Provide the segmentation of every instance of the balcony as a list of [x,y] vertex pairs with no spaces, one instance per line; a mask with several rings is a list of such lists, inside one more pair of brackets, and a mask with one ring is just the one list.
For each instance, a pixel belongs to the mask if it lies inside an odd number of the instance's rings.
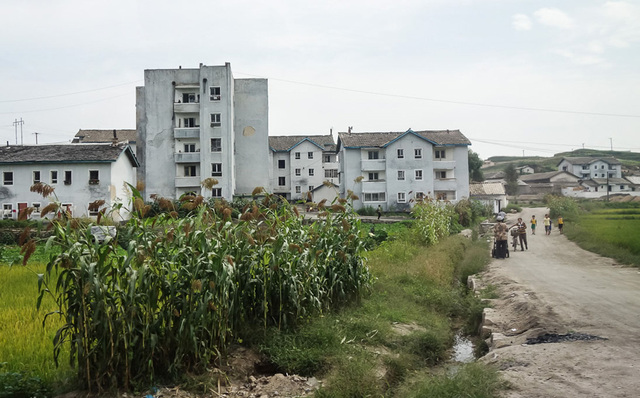
[[386,168],[386,160],[384,159],[378,159],[374,160],[362,160],[361,165],[361,169],[363,172],[372,171],[384,171]]
[[200,152],[189,152],[187,153],[175,153],[174,155],[174,159],[176,163],[200,163]]
[[434,182],[434,190],[439,191],[456,191],[457,189],[457,181],[454,177],[449,179],[435,179]]
[[200,138],[200,129],[196,127],[197,128],[174,128],[174,137],[175,139],[186,138]]
[[196,176],[194,177],[176,177],[175,180],[175,188],[179,188],[200,187],[201,181],[201,180],[200,176]]
[[362,191],[365,192],[382,192],[386,191],[387,185],[385,180],[381,180],[369,181],[362,180]]
[[433,159],[433,169],[454,169],[456,165],[456,162],[451,160],[445,160]]
[[200,108],[200,104],[196,102],[194,103],[174,103],[174,112],[177,113],[199,113]]

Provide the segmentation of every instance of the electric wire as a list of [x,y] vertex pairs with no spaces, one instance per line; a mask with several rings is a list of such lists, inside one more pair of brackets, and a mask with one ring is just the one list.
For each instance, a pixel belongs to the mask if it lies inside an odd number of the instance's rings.
[[47,96],[27,98],[10,100],[0,100],[0,104],[1,103],[21,102],[26,101],[37,100],[55,98],[74,95],[104,90],[128,85],[141,82],[142,80],[133,81],[109,86],[92,89],[85,90],[76,92],[59,94]]

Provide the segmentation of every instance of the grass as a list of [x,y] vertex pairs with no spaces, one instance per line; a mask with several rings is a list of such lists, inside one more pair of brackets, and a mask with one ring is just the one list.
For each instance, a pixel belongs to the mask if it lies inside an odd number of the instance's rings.
[[[460,396],[479,397],[492,396],[501,386],[495,369],[479,364],[461,367],[455,377],[447,377],[434,373],[433,366],[445,366],[455,330],[466,324],[469,330],[476,330],[483,309],[479,299],[467,294],[464,285],[467,276],[484,268],[488,261],[488,251],[484,242],[473,242],[461,237],[449,237],[436,246],[427,248],[415,242],[408,228],[389,233],[389,239],[368,253],[368,263],[376,280],[370,295],[361,299],[360,303],[309,321],[296,331],[280,331],[271,333],[261,344],[262,352],[267,355],[280,371],[291,373],[295,372],[324,377],[324,387],[316,393],[316,397],[354,397],[377,396],[393,397],[418,396]],[[436,388],[436,395],[423,395],[423,390]],[[475,392],[478,385],[480,392]]]
[[573,222],[565,223],[565,233],[569,239],[573,240],[583,249],[613,258],[622,263],[640,267],[640,231],[640,209],[599,209],[581,216]]
[[0,264],[0,356],[2,363],[0,367],[0,373],[18,373],[31,377],[39,377],[45,384],[58,386],[65,384],[64,380],[69,376],[71,371],[68,362],[68,355],[61,358],[60,367],[56,368],[53,358],[53,346],[52,341],[56,331],[61,324],[52,316],[44,329],[42,324],[44,316],[47,312],[54,310],[54,305],[52,301],[43,300],[43,306],[40,311],[36,311],[37,285],[37,273],[44,273],[45,264],[36,260],[31,260],[26,267],[19,265],[10,266],[6,263],[7,258],[13,259],[17,249],[3,250],[3,260]]

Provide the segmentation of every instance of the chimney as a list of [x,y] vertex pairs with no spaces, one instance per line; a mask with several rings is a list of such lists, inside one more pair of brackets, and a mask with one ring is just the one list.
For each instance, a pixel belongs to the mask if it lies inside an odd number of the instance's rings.
[[113,131],[112,145],[114,145],[115,146],[118,142],[117,133],[115,128]]
[[351,133],[352,131],[352,126],[349,126],[348,129],[348,133]]

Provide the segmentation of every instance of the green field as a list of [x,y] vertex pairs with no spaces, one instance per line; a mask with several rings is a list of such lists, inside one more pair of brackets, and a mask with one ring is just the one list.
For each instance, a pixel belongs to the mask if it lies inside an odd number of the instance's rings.
[[[10,267],[7,263],[6,250],[5,255],[0,262],[0,373],[8,372],[19,373],[29,376],[37,376],[48,384],[59,385],[62,380],[66,379],[70,371],[68,360],[68,352],[63,353],[60,365],[57,369],[53,359],[53,346],[52,341],[56,331],[60,325],[60,321],[51,316],[44,329],[42,325],[44,315],[54,309],[54,302],[45,298],[40,312],[36,310],[37,291],[37,273],[43,273],[45,268],[44,263],[33,261],[25,267],[19,264]],[[15,258],[15,248],[9,254],[9,258]]]
[[636,266],[640,266],[640,209],[627,208],[629,209],[601,209],[582,215],[573,223],[568,223],[565,228],[568,237],[586,250],[592,251],[608,257],[611,257],[622,263]]

